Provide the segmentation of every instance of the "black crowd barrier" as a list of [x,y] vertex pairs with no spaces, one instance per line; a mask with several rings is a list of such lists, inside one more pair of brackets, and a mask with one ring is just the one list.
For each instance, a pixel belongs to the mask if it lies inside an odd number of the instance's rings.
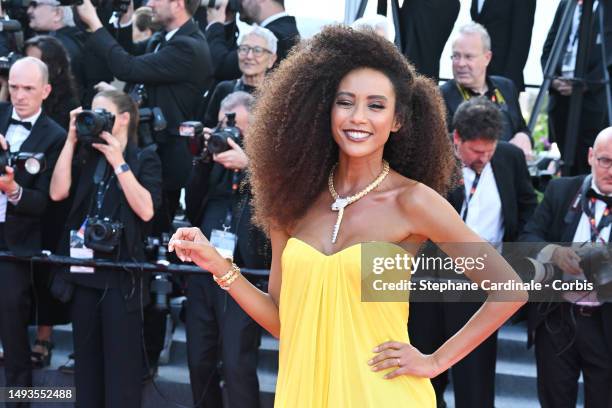
[[[128,269],[137,270],[145,272],[157,272],[179,274],[195,274],[210,273],[197,266],[189,265],[166,263],[134,262],[117,262],[99,259],[82,259],[43,253],[39,255],[27,256],[18,256],[9,251],[0,251],[0,260],[7,261],[29,263],[36,263],[79,266],[97,267],[109,269],[123,270]],[[258,278],[267,277],[270,271],[266,269],[257,269],[241,268],[241,273],[248,277]]]

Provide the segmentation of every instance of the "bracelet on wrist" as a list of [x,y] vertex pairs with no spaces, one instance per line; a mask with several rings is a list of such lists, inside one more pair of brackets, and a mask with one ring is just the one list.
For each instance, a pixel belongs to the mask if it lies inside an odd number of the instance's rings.
[[220,277],[218,277],[213,275],[213,278],[220,287],[225,290],[229,290],[231,285],[241,274],[240,269],[233,261],[230,270],[226,273]]

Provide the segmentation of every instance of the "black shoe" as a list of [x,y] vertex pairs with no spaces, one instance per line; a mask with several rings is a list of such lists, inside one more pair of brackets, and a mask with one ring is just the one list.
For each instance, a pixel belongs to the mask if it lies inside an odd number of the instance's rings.
[[42,353],[40,352],[31,351],[31,360],[33,369],[39,369],[44,368],[49,366],[51,361],[52,355],[52,351],[54,347],[53,343],[50,341],[36,339],[34,346],[40,346],[44,350]]
[[71,353],[67,362],[63,365],[58,368],[59,371],[65,374],[74,374],[75,370],[75,366],[74,353]]

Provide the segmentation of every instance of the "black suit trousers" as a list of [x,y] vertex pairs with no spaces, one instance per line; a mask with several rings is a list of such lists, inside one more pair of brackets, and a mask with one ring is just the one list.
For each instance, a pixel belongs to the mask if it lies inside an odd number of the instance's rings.
[[141,406],[142,344],[142,319],[139,311],[127,312],[126,303],[119,289],[113,288],[104,290],[77,285],[74,292],[72,306],[73,335],[75,352],[75,365],[76,407],[91,408],[101,407],[112,408],[137,408]]
[[[2,280],[0,287],[0,336],[4,350],[6,383],[6,387],[32,387],[32,377],[28,331],[28,326],[31,303],[31,279],[30,266],[26,264],[6,262],[2,261],[0,265],[0,272]],[[28,407],[27,403],[7,404],[7,407]]]
[[[410,311],[409,332],[411,344],[426,355],[434,352],[447,340],[463,327],[482,304],[473,302],[441,302],[430,302],[432,303],[416,302],[410,303]],[[456,408],[493,408],[495,393],[495,373],[497,346],[497,331],[451,368],[452,378]],[[448,371],[432,379],[432,384],[436,393],[437,407],[446,407],[444,400],[444,392],[448,383]]]
[[[195,275],[189,277],[188,285],[186,315],[186,330],[190,378],[195,406],[201,408],[216,408],[225,406],[231,408],[259,408],[259,385],[257,375],[257,362],[261,331],[260,326],[246,314],[227,292],[218,287],[210,275]],[[224,406],[219,375],[223,376],[227,400]]]
[[539,399],[543,408],[572,408],[576,406],[579,376],[582,370],[585,388],[585,408],[612,408],[612,395],[610,395],[610,386],[612,382],[612,346],[606,344],[603,328],[602,312],[598,311],[588,316],[582,315],[568,303],[563,303],[547,316],[545,321],[537,328],[535,340]]

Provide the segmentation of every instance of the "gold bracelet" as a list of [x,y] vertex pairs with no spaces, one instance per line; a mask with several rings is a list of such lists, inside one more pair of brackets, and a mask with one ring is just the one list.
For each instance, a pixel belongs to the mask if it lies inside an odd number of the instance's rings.
[[240,268],[234,263],[232,261],[232,265],[229,271],[220,277],[217,277],[213,275],[213,278],[217,284],[223,288],[225,286],[230,282],[231,283],[240,272]]
[[227,280],[221,287],[224,290],[229,291],[232,283],[241,275],[240,271],[238,269],[238,272],[234,273],[234,275]]

